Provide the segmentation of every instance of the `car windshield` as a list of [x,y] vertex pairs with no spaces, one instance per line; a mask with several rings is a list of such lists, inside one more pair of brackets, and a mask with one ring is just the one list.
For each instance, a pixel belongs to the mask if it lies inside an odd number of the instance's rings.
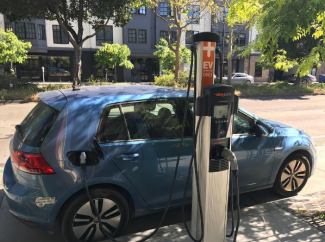
[[20,139],[26,144],[35,147],[39,147],[42,143],[46,135],[52,126],[55,120],[59,113],[60,112],[54,109],[42,102],[39,102],[29,114],[25,118],[20,125],[20,129],[18,133]]

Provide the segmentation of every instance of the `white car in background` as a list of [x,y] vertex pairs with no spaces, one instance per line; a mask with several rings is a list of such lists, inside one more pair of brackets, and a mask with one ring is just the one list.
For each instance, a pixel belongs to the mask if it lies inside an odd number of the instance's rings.
[[[250,84],[254,83],[254,77],[249,75],[245,73],[234,73],[231,79],[232,79],[232,84]],[[228,79],[228,77],[222,77],[223,81],[227,81]]]

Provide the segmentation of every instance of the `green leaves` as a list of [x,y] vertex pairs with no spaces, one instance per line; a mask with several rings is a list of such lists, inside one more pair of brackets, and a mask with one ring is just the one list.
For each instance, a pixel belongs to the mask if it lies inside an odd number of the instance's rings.
[[[325,0],[260,0],[264,5],[261,12],[258,17],[258,39],[254,44],[254,49],[258,49],[263,53],[261,57],[268,65],[280,70],[286,71],[293,66],[298,66],[297,76],[304,76],[315,66],[319,65],[320,61],[325,59]],[[285,50],[281,53],[277,49]]]
[[124,66],[128,69],[132,69],[133,65],[128,59],[131,53],[130,49],[125,45],[120,45],[116,43],[111,44],[105,43],[103,47],[99,48],[97,52],[95,54],[95,59],[98,64],[96,65],[99,66],[106,66],[110,68],[116,68],[117,64],[119,66]]
[[[166,40],[162,38],[161,37],[159,44],[160,45],[156,45],[157,51],[153,54],[157,56],[160,63],[162,67],[162,69],[167,70],[174,71],[176,59],[176,55],[174,51],[170,50],[170,49]],[[179,53],[179,60],[177,61],[190,63],[190,57],[191,53],[189,49],[188,49],[184,46],[180,46]]]
[[0,63],[23,63],[27,58],[28,48],[29,50],[32,46],[30,42],[25,42],[18,39],[16,35],[12,32],[8,31],[6,32],[2,29],[0,27]]

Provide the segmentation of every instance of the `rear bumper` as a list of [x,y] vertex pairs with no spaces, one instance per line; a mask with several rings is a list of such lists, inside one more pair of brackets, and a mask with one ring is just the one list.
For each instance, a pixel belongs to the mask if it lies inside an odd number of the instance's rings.
[[[10,158],[7,161],[4,169],[3,178],[4,189],[9,207],[9,211],[19,220],[25,224],[33,228],[46,231],[53,232],[54,226],[56,219],[58,213],[62,205],[64,199],[59,199],[63,197],[56,194],[49,194],[44,186],[35,187],[19,183],[16,179],[14,175]],[[46,205],[42,207],[37,206],[36,199],[42,197],[55,197],[55,203]],[[34,175],[33,179],[38,180],[43,183],[41,176]],[[62,186],[57,187],[58,191],[62,190]],[[48,178],[55,179],[52,175]]]

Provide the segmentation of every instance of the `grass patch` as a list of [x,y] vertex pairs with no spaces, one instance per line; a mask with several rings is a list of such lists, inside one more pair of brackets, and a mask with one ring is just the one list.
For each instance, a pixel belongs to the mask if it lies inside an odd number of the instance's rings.
[[70,85],[49,85],[42,87],[38,87],[35,85],[32,85],[24,87],[8,90],[4,89],[0,90],[0,101],[15,100],[35,101],[39,100],[39,98],[38,93],[42,92],[46,92],[56,90],[64,89],[68,88],[72,88],[72,86]]
[[243,95],[247,96],[252,95],[275,95],[298,94],[321,94],[325,93],[325,83],[315,84],[301,84],[300,86],[292,85],[286,82],[275,82],[277,83],[272,83],[260,85],[252,85],[248,84],[234,85],[236,92],[237,95]]
[[[11,90],[3,89],[0,90],[0,101],[16,100],[33,101],[38,101],[39,99],[38,93],[42,92],[46,92],[50,91],[57,90],[72,88],[72,84],[49,85],[44,85],[40,82],[38,87],[37,84],[31,84],[25,87],[15,88]],[[116,85],[130,85],[131,83],[122,82],[120,83],[102,82],[98,82],[96,83],[90,83],[82,84],[82,86],[95,86]]]

